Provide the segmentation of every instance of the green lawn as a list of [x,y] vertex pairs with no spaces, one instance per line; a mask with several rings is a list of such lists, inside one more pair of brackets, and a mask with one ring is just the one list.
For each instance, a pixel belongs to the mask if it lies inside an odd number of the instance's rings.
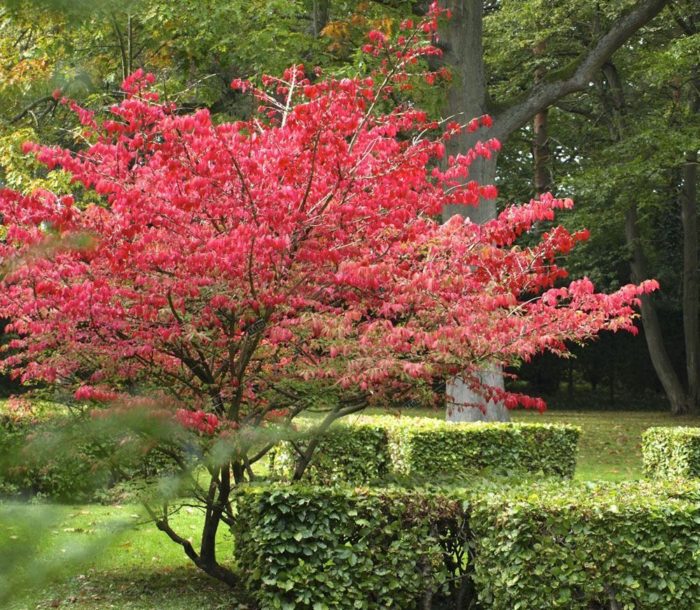
[[667,413],[622,411],[618,412],[572,411],[549,411],[544,413],[519,412],[514,416],[514,421],[538,421],[575,424],[582,428],[576,474],[576,478],[582,480],[612,480],[637,479],[643,477],[642,468],[641,441],[642,433],[648,428],[654,426],[700,426],[700,417],[674,417]]
[[[30,505],[21,507],[22,518],[19,523],[8,514],[0,525],[0,550],[6,550],[7,546],[38,543],[37,550],[45,562],[38,567],[29,565],[19,557],[11,572],[27,580],[17,587],[29,592],[21,602],[16,600],[9,605],[12,610],[42,608],[100,609],[107,608],[186,610],[201,608],[214,609],[234,609],[245,608],[228,588],[205,576],[192,566],[180,548],[168,539],[150,523],[145,522],[140,506],[130,505],[103,506],[99,505],[60,506]],[[179,533],[196,535],[201,516],[194,509],[185,509],[171,519]],[[31,575],[35,572],[40,579],[47,569],[55,571],[52,586],[36,586]],[[223,558],[232,553],[232,539],[222,531],[218,553]],[[81,558],[77,550],[86,549],[88,557]],[[10,505],[2,508],[9,510],[17,507]]]
[[[20,520],[7,515],[0,521],[0,549],[21,548],[24,541],[38,540],[41,555],[58,566],[53,586],[26,582],[22,586],[30,592],[23,602],[13,602],[12,609],[49,608],[97,609],[107,608],[184,610],[202,608],[241,609],[246,607],[236,595],[223,586],[201,575],[191,566],[179,547],[172,543],[151,524],[146,524],[138,506],[130,505],[103,506],[93,505],[50,507],[32,505],[22,509]],[[576,478],[616,480],[642,477],[640,441],[642,432],[651,425],[700,425],[700,418],[674,418],[664,413],[640,412],[551,411],[544,414],[521,412],[515,414],[514,420],[572,423],[583,427]],[[89,545],[106,539],[110,541],[96,558],[61,565],[64,558],[70,557],[76,545]],[[180,531],[196,534],[200,516],[194,509],[185,509],[174,518]],[[219,555],[223,558],[233,550],[230,538],[222,537]],[[438,411],[413,411],[404,415],[442,417]],[[35,570],[19,557],[16,565],[24,566],[24,575]]]

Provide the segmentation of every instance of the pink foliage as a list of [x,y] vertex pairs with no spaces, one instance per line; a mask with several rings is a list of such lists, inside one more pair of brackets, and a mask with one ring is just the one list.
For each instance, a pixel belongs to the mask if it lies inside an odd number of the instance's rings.
[[[298,66],[279,79],[266,77],[263,91],[238,81],[234,86],[253,92],[262,106],[251,120],[215,124],[206,109],[182,116],[172,105],[159,103],[148,75],[133,74],[124,85],[126,96],[106,121],[76,107],[92,145],[81,151],[35,145],[29,147],[45,166],[69,171],[77,185],[93,193],[87,200],[40,191],[26,197],[5,189],[0,194],[0,213],[8,233],[0,245],[1,260],[21,259],[3,279],[0,294],[0,315],[11,320],[6,331],[18,336],[3,356],[3,364],[25,380],[61,380],[82,385],[76,397],[108,399],[128,380],[142,379],[176,394],[183,403],[202,405],[189,415],[177,412],[184,424],[211,435],[223,416],[234,422],[260,423],[295,403],[283,393],[291,381],[335,389],[353,400],[380,400],[437,377],[459,374],[479,390],[477,371],[487,363],[509,364],[547,350],[565,354],[565,342],[587,340],[603,330],[635,330],[632,311],[640,294],[655,289],[655,282],[625,287],[611,295],[597,293],[587,278],[564,285],[565,272],[555,261],[586,236],[557,226],[546,232],[535,246],[517,246],[515,240],[572,203],[547,195],[522,206],[510,206],[495,220],[479,226],[457,216],[442,225],[437,218],[445,204],[474,205],[497,194],[495,187],[469,181],[469,167],[477,157],[490,157],[501,145],[490,139],[459,155],[445,159],[444,141],[464,129],[475,131],[491,125],[489,116],[445,129],[409,104],[384,113],[376,109],[417,58],[439,52],[428,44],[405,41],[395,65],[385,65],[371,78],[310,80]],[[48,240],[86,234],[93,237],[90,247],[56,249],[44,257],[30,257],[31,249]],[[538,401],[518,395],[503,395],[507,405],[543,406]],[[370,34],[370,53],[392,44],[378,32]],[[416,31],[435,31],[430,18]],[[89,385],[89,376],[100,382],[99,390]],[[487,396],[498,390],[479,388]]]

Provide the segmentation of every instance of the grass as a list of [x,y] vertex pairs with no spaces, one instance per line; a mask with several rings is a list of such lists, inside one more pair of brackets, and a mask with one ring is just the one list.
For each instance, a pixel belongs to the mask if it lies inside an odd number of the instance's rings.
[[620,411],[616,412],[576,411],[558,411],[552,410],[542,414],[527,412],[519,412],[514,416],[514,421],[544,421],[554,423],[570,423],[582,427],[576,473],[576,480],[604,480],[613,481],[637,479],[643,477],[641,445],[642,434],[647,428],[655,426],[700,426],[700,417],[674,417],[668,413]]
[[[189,610],[194,608],[233,609],[246,608],[229,588],[207,577],[194,568],[181,550],[150,523],[146,523],[140,508],[134,505],[103,506],[99,505],[62,506],[48,505],[6,505],[4,518],[0,528],[0,550],[36,545],[31,554],[43,557],[39,565],[33,565],[28,557],[17,556],[10,574],[17,579],[15,600],[7,607],[13,610],[56,608],[89,609],[105,608]],[[202,516],[193,509],[184,509],[172,518],[173,526],[185,536],[195,536]],[[223,531],[217,548],[220,558],[231,557],[233,548],[231,537]],[[19,520],[6,512],[21,511]],[[49,575],[51,584],[44,581]]]
[[[0,517],[0,552],[21,548],[27,543],[36,542],[38,551],[55,571],[51,585],[28,578],[15,586],[26,590],[22,601],[16,599],[9,606],[12,610],[62,608],[79,610],[108,608],[181,610],[199,608],[243,610],[246,606],[235,592],[202,575],[189,563],[181,549],[146,521],[136,505],[24,506],[14,517],[6,514]],[[561,411],[553,410],[542,414],[516,411],[514,420],[577,424],[583,429],[576,478],[583,480],[611,480],[634,479],[642,477],[641,433],[650,426],[700,425],[700,417],[679,419],[660,412]],[[184,509],[173,518],[179,531],[195,536],[201,517],[194,509]],[[75,557],[76,545],[90,545],[105,540],[109,542],[101,552],[90,559]],[[26,558],[18,557],[11,572],[17,576],[29,577],[34,569]],[[231,537],[222,535],[218,555],[224,559],[232,553]],[[438,411],[408,411],[405,416],[442,417]]]

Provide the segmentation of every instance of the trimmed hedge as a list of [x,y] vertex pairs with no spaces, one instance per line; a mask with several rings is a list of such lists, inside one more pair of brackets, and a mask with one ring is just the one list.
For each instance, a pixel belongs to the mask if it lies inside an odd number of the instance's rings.
[[474,582],[482,607],[494,610],[539,610],[544,609],[589,610],[593,608],[698,610],[700,606],[700,485],[675,483],[663,485],[642,482],[622,484],[591,484],[566,487],[547,485],[491,493],[475,500],[471,508],[470,525],[474,541]]
[[[371,483],[386,477],[389,471],[390,463],[387,430],[382,426],[370,424],[362,424],[350,425],[339,423],[329,429],[321,439],[304,474],[306,480],[314,483],[331,484],[338,482],[347,482],[359,484]],[[299,450],[303,450],[308,446],[309,438],[301,438],[293,442],[287,441],[281,443],[271,455],[271,469],[273,473],[286,478],[291,477],[299,458]]]
[[570,484],[550,482],[509,488],[486,483],[477,488],[444,490],[436,494],[425,490],[357,489],[279,485],[242,489],[235,498],[239,516],[234,527],[236,555],[243,582],[262,608],[278,609],[427,608],[480,608],[492,610],[591,610],[604,608],[698,610],[700,602],[700,485],[694,482],[643,482]]
[[337,609],[418,608],[437,591],[446,589],[450,574],[439,538],[460,520],[461,503],[436,495],[404,490],[350,490],[339,488],[278,485],[245,489],[237,494],[238,518],[234,527],[236,557],[244,583],[262,609],[305,609],[320,610]]
[[379,417],[372,420],[386,426],[389,431],[389,447],[394,471],[399,475],[424,478],[465,479],[476,475],[493,474],[502,475],[527,473],[569,478],[574,474],[580,428],[568,425],[517,423],[453,423],[427,418],[403,418]]
[[[358,484],[372,483],[389,475],[414,479],[452,481],[463,481],[486,475],[538,475],[571,478],[574,473],[580,428],[571,425],[516,423],[451,423],[429,418],[380,416],[362,416],[355,424],[336,424],[326,432],[305,474],[307,480],[319,483],[348,482]],[[287,441],[280,446],[273,458],[273,472],[287,477],[293,470],[298,454]],[[298,441],[301,448],[309,441]]]
[[669,478],[681,477],[692,478],[700,478],[700,428],[684,427],[653,427],[645,431],[643,435],[642,450],[645,473],[650,476]]

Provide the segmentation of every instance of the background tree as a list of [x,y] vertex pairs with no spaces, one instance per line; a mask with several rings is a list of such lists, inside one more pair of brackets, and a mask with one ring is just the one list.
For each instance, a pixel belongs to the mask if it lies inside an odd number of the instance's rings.
[[[486,65],[484,46],[484,4],[482,0],[449,0],[441,4],[451,11],[452,17],[443,27],[441,44],[445,51],[445,62],[450,67],[454,80],[448,92],[445,112],[449,117],[478,116],[487,112],[495,118],[491,134],[503,142],[535,117],[542,119],[550,106],[567,95],[586,88],[603,64],[629,39],[660,12],[667,0],[645,0],[632,4],[623,2],[607,9],[604,28],[597,19],[595,37],[573,58],[567,57],[558,62],[556,32],[561,31],[553,17],[558,11],[551,11],[548,3],[547,16],[540,2],[516,3],[498,2],[486,5],[492,20],[505,22],[516,11],[530,19],[532,28],[525,30],[527,52],[538,49],[536,56],[539,67],[529,71],[530,79],[533,74],[537,77],[522,88],[522,79],[508,80],[509,87],[521,85],[514,95],[495,96]],[[502,405],[490,404],[485,410],[470,408],[454,408],[450,420],[507,419],[507,412]],[[471,176],[483,184],[496,183],[497,154],[473,167]],[[459,405],[474,404],[474,398],[466,385],[457,378],[448,382],[447,393],[449,401]],[[495,216],[496,206],[494,201],[485,202],[469,215],[475,222],[482,222]],[[450,141],[449,152],[454,153],[469,147],[483,134],[475,133]],[[447,207],[442,213],[446,220],[461,210]],[[494,371],[486,373],[492,383],[497,383],[498,373]],[[545,77],[542,65],[546,60],[550,67]],[[592,3],[584,7],[595,15]],[[514,46],[512,38],[504,48],[510,49]],[[549,45],[552,50],[545,56],[545,48]],[[520,68],[531,63],[520,62]]]
[[[696,372],[697,308],[697,226],[692,224],[698,213],[692,210],[692,183],[682,175],[695,165],[684,160],[699,147],[697,113],[692,112],[692,101],[696,95],[697,35],[693,30],[698,11],[692,3],[674,2],[654,21],[637,44],[624,46],[601,67],[588,89],[557,103],[550,113],[550,140],[555,142],[551,168],[560,193],[576,192],[579,205],[569,221],[571,227],[590,226],[593,237],[572,259],[571,268],[575,274],[586,274],[611,289],[628,279],[630,261],[638,274],[650,273],[661,280],[662,291],[645,305],[644,334],[652,360],[674,413],[682,413],[693,409]],[[503,188],[509,197],[521,198],[532,192],[532,167],[529,152],[531,134],[526,131],[514,138],[502,158],[504,174],[511,178]],[[588,21],[564,21],[561,15],[553,15],[558,23],[566,23],[573,39],[558,52],[573,55],[579,40],[588,41],[602,18],[595,15]],[[516,74],[503,85],[518,84]]]

